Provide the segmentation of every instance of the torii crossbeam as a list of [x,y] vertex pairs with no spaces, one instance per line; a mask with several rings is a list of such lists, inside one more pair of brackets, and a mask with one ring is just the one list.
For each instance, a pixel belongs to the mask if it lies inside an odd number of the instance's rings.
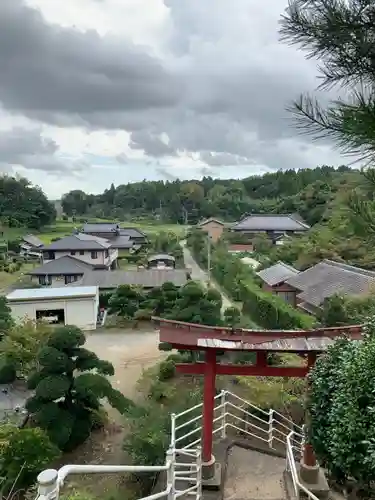
[[[216,375],[280,377],[305,377],[314,365],[318,355],[323,352],[339,337],[346,336],[354,340],[362,339],[362,326],[358,325],[343,327],[320,328],[313,330],[259,330],[233,329],[229,327],[214,327],[164,319],[157,317],[152,317],[153,321],[159,325],[160,331],[159,338],[161,343],[168,343],[173,349],[193,351],[197,350],[205,352],[205,362],[177,364],[177,371],[186,374],[199,374],[204,376],[203,431],[203,463],[210,468],[214,462],[214,458],[212,454],[213,436],[214,402],[216,379]],[[217,354],[225,351],[244,351],[256,353],[256,363],[252,365],[243,365],[223,364],[217,362]],[[270,353],[284,353],[295,353],[306,358],[305,366],[287,367],[268,366],[266,356]],[[302,461],[307,467],[316,467],[316,462],[312,447],[306,443]]]

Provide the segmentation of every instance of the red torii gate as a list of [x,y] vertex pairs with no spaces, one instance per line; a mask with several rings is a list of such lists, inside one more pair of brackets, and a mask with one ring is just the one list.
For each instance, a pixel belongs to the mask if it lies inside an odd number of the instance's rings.
[[[207,468],[206,478],[210,475],[215,460],[212,454],[213,436],[214,403],[216,375],[282,377],[305,377],[314,365],[318,354],[324,352],[333,342],[337,337],[347,336],[354,340],[362,338],[362,325],[342,327],[319,328],[314,330],[258,330],[236,329],[228,327],[215,327],[170,320],[154,317],[153,319],[160,327],[160,342],[170,344],[174,349],[195,351],[205,351],[205,362],[177,364],[177,371],[186,374],[204,375],[203,432],[203,463]],[[244,351],[256,353],[256,363],[252,365],[238,365],[217,363],[217,353],[223,351]],[[288,367],[268,366],[267,361],[267,354],[284,352],[295,353],[308,359],[304,366]],[[307,442],[303,451],[302,463],[307,469],[317,467],[316,461],[312,447]]]

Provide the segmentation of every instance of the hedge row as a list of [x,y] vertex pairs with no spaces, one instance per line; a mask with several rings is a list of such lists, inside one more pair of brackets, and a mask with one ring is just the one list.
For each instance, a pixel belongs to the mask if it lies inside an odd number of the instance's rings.
[[258,324],[265,328],[274,329],[309,329],[313,328],[316,322],[315,318],[300,312],[288,304],[281,298],[273,294],[264,291],[255,283],[250,281],[242,282],[243,313],[248,315]]

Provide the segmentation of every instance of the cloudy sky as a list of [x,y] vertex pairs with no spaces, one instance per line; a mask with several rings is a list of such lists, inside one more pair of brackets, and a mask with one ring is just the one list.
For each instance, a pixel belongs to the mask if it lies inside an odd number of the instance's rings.
[[197,178],[202,176],[239,177],[280,169],[343,163],[343,159],[326,144],[317,145],[297,134],[284,107],[301,92],[313,89],[317,86],[315,63],[304,59],[303,54],[278,42],[278,21],[287,4],[286,0],[76,0],[0,0],[0,171],[20,173],[41,186],[53,199],[73,188],[99,193],[112,182],[116,184],[145,179]]

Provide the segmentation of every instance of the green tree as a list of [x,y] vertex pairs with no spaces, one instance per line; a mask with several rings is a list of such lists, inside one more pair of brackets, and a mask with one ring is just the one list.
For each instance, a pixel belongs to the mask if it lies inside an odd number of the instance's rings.
[[14,324],[11,314],[11,310],[7,303],[5,296],[0,296],[0,338],[10,330],[10,329]]
[[373,389],[375,382],[375,323],[373,318],[366,325],[365,341],[351,341],[347,339],[339,339],[328,349],[327,353],[319,358],[310,376],[311,382],[308,404],[311,420],[309,432],[309,438],[321,465],[327,468],[336,479],[343,482],[349,478],[353,478],[357,481],[359,486],[367,485],[375,479],[375,466],[374,457],[369,452],[369,446],[375,434],[375,421],[374,416],[375,398]]
[[58,448],[49,439],[46,433],[41,428],[28,428],[20,429],[12,425],[2,425],[0,428],[0,438],[1,442],[0,453],[0,475],[3,480],[1,493],[7,495],[12,488],[14,492],[27,488],[35,482],[37,474],[50,465],[52,461],[59,457],[60,453]]
[[239,310],[235,307],[233,306],[234,307],[229,307],[225,309],[224,314],[224,320],[226,325],[231,327],[235,327],[240,325],[241,321],[241,314]]
[[135,313],[140,307],[144,298],[143,294],[136,288],[129,285],[120,285],[116,290],[109,300],[109,309],[110,313],[116,313],[125,318],[133,318]]
[[125,412],[131,403],[120,392],[112,388],[111,384],[105,376],[114,374],[114,369],[111,363],[99,359],[96,354],[82,347],[85,342],[85,336],[79,328],[73,326],[59,327],[50,335],[45,345],[38,354],[39,369],[29,377],[28,384],[30,389],[35,390],[35,394],[27,400],[26,407],[38,425],[46,431],[52,442],[56,444],[61,450],[69,450],[74,448],[87,438],[97,420],[98,413],[101,408],[101,399],[106,398],[110,404],[121,412]]

